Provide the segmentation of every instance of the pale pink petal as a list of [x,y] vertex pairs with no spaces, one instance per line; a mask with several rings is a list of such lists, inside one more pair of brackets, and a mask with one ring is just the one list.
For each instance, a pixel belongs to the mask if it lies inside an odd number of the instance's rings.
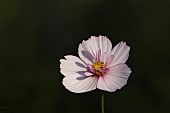
[[96,57],[96,53],[100,50],[99,44],[99,40],[98,37],[92,36],[90,37],[92,38],[90,38],[86,41],[87,45],[92,51],[92,54],[93,52]]
[[102,54],[107,53],[107,56],[111,54],[110,53],[112,48],[112,43],[111,42],[107,37],[103,36],[99,36],[98,40],[99,38],[99,47],[101,50],[101,52]]
[[107,74],[104,75],[103,78],[107,85],[107,86],[111,89],[106,91],[114,92],[116,89],[120,89],[126,84],[131,72],[131,69],[125,64],[119,64],[111,68],[110,69]]
[[75,56],[69,55],[64,57],[67,59],[61,59],[60,62],[61,62],[60,65],[60,72],[65,76],[70,75],[68,74],[73,74],[79,72],[83,72],[84,70],[84,72],[88,70],[87,67],[87,65],[77,57]]
[[[112,92],[112,90],[108,85],[104,79],[103,75],[102,77],[101,75],[98,80],[97,87],[98,89],[106,91]],[[104,76],[105,76],[105,75],[104,74]],[[116,90],[116,89],[115,88],[115,90]]]
[[72,92],[77,93],[81,93],[91,91],[95,89],[96,89],[97,79],[97,77],[93,76],[88,76],[88,77],[82,74],[77,73],[75,74],[69,75],[64,78],[63,80],[63,84],[66,88],[67,89]]
[[131,47],[127,46],[125,42],[121,42],[117,44],[113,49],[111,53],[111,55],[114,55],[114,57],[113,61],[111,65],[108,66],[111,67],[120,63],[125,63],[127,60],[129,56],[129,52],[130,48]]
[[88,64],[94,63],[93,62],[95,58],[96,61],[96,58],[99,59],[98,57],[102,55],[102,54],[106,54],[107,58],[111,53],[112,45],[110,41],[107,37],[103,36],[99,36],[99,37],[92,36],[92,37],[87,40],[88,41],[83,41],[82,44],[79,45],[79,55],[82,60]]

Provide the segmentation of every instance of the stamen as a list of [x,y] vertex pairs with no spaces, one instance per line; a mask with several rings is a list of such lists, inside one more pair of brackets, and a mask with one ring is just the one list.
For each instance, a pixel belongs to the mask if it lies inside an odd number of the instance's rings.
[[100,62],[96,62],[91,65],[91,66],[94,71],[95,71],[95,75],[99,75],[98,76],[102,75],[102,72],[101,71],[104,67],[104,63]]

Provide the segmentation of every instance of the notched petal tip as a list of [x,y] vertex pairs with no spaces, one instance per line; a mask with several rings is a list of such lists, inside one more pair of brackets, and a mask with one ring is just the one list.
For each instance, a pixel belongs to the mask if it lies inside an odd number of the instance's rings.
[[66,59],[61,59],[59,61],[61,62]]
[[66,55],[68,56],[63,56],[67,59],[60,59],[60,72],[65,76],[69,76],[67,75],[73,74],[79,71],[87,71],[87,66],[86,65],[82,60],[75,56],[71,55]]

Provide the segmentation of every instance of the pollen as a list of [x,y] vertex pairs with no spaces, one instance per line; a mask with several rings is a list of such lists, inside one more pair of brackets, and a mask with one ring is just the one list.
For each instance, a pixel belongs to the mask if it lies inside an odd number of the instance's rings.
[[98,76],[102,75],[102,73],[100,69],[103,69],[104,67],[104,63],[100,62],[96,62],[91,65],[91,66],[94,71],[95,71],[95,75],[99,75]]

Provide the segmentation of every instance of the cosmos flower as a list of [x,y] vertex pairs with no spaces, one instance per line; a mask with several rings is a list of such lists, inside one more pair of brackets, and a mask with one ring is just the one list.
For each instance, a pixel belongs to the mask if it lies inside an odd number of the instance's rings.
[[77,93],[81,93],[91,91],[98,88],[98,89],[110,92],[114,92],[118,89],[120,89],[126,84],[131,72],[131,70],[125,63],[129,57],[129,53],[130,47],[125,44],[127,43],[123,42],[123,41],[119,43],[112,49],[112,44],[108,38],[104,36],[94,37],[96,36],[92,36],[86,41],[82,41],[79,45],[78,51],[79,57],[73,56],[74,55],[69,55],[65,56],[65,59],[61,59],[60,62],[60,72],[65,76],[62,82],[66,89],[67,89],[72,92]]

